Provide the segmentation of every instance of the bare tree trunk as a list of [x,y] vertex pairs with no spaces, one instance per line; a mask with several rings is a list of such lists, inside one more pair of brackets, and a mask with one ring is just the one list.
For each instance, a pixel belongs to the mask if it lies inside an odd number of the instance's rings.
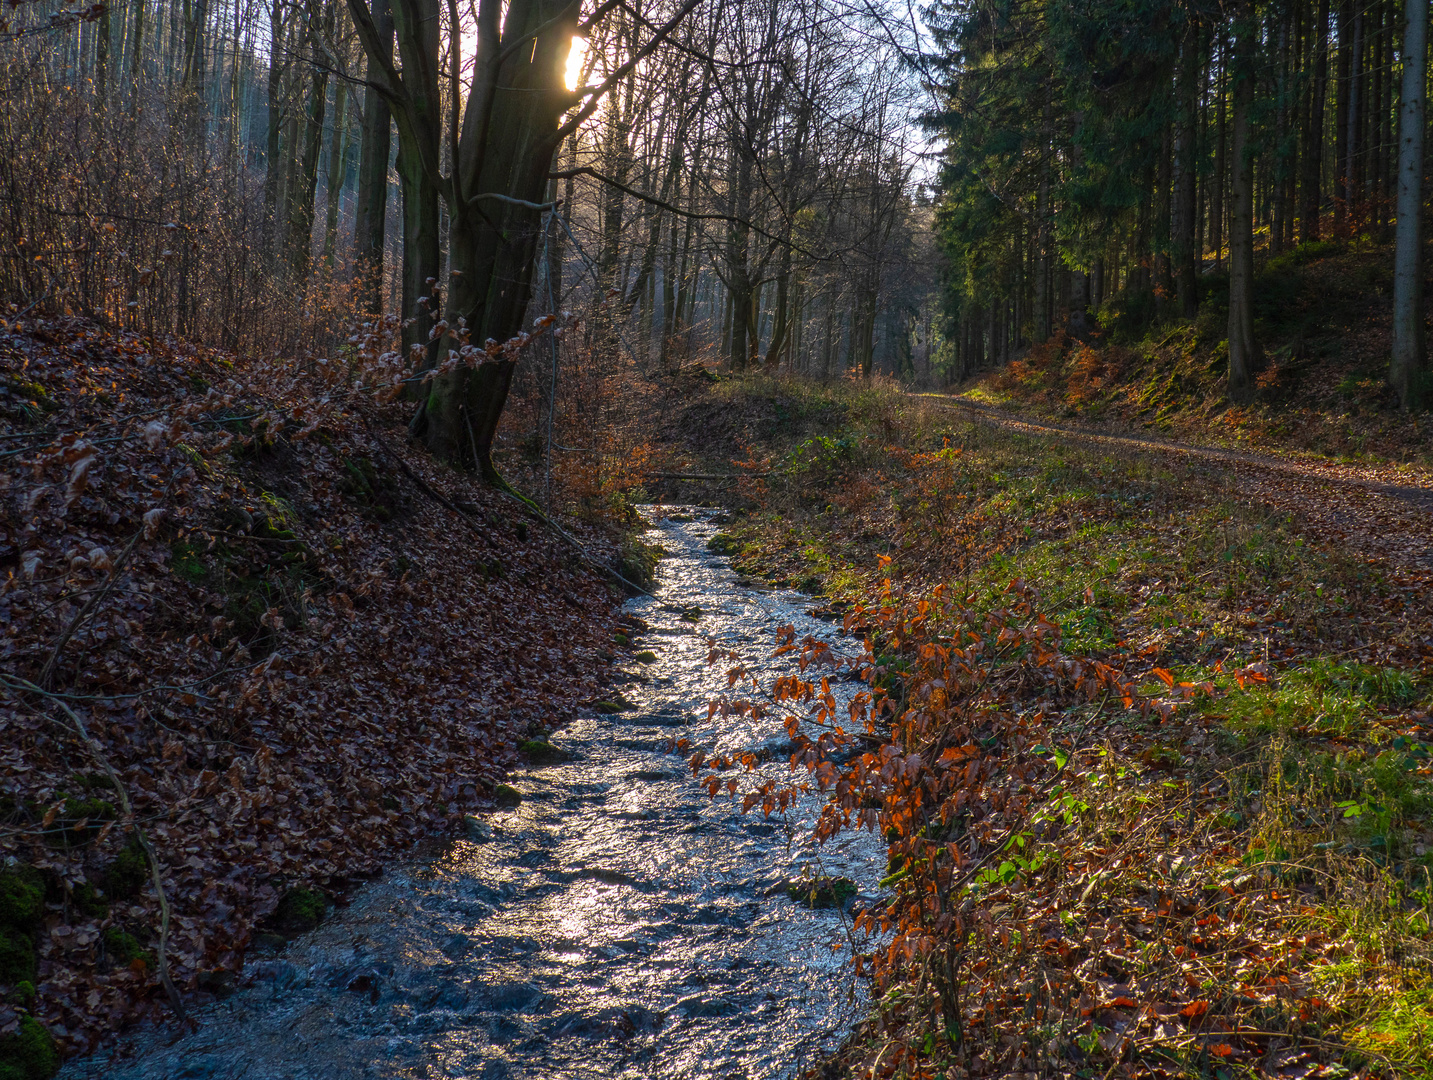
[[[288,261],[291,278],[301,291],[307,288],[312,258],[312,242],[319,161],[321,156],[323,131],[327,105],[328,71],[317,64],[311,72],[309,92],[309,108],[303,135],[303,151],[294,190],[290,191],[288,199]],[[332,32],[333,7],[328,7],[323,32]]]
[[1215,97],[1217,116],[1217,131],[1210,199],[1210,244],[1216,269],[1223,264],[1225,195],[1227,171],[1226,155],[1227,137],[1226,102],[1228,79],[1228,42],[1220,41],[1220,70],[1216,80]]
[[1283,249],[1286,213],[1285,184],[1288,167],[1288,100],[1289,34],[1287,13],[1280,13],[1277,34],[1272,35],[1275,48],[1275,113],[1271,201],[1272,205],[1272,217],[1269,248],[1270,255],[1278,255]]
[[1420,0],[1406,0],[1402,56],[1403,70],[1399,123],[1398,197],[1397,207],[1392,352],[1389,379],[1406,411],[1413,411],[1425,405],[1427,387],[1424,316],[1422,298],[1422,180],[1426,117],[1427,35],[1428,5]]
[[1052,333],[1049,288],[1049,204],[1050,184],[1047,165],[1040,179],[1037,195],[1036,223],[1033,235],[1035,272],[1035,319],[1034,326],[1036,343],[1044,343]]
[[1335,236],[1345,236],[1349,208],[1351,173],[1349,145],[1350,99],[1352,92],[1351,64],[1353,19],[1351,0],[1340,0],[1337,18],[1338,49],[1335,78],[1337,90],[1335,125],[1335,179],[1333,225]]
[[1303,139],[1302,173],[1301,184],[1302,203],[1300,217],[1300,242],[1307,243],[1318,240],[1320,236],[1321,188],[1323,153],[1325,105],[1328,73],[1328,0],[1318,0],[1316,22],[1313,32],[1313,71],[1311,80],[1310,99]]
[[[382,310],[383,260],[389,180],[391,114],[387,103],[379,92],[370,87],[365,90],[355,220],[355,272],[361,285],[356,301],[361,312],[376,315]],[[394,27],[389,0],[373,0],[372,14],[385,57],[391,59]],[[369,59],[368,69],[371,78],[377,63]]]
[[1252,400],[1254,392],[1253,376],[1259,365],[1260,353],[1253,329],[1253,148],[1250,143],[1250,113],[1254,92],[1253,36],[1256,32],[1252,16],[1245,13],[1236,31],[1233,73],[1233,115],[1232,128],[1233,180],[1230,231],[1230,286],[1228,336],[1229,363],[1228,392],[1231,400],[1244,405]]
[[106,3],[100,16],[97,37],[94,82],[97,102],[100,109],[104,108],[108,100],[108,74],[111,43],[111,6]]
[[1174,250],[1177,274],[1177,290],[1183,318],[1193,319],[1198,313],[1198,254],[1195,241],[1197,205],[1196,188],[1198,114],[1201,32],[1196,24],[1191,23],[1185,34],[1180,67],[1179,90],[1180,115],[1176,146],[1177,161]]
[[348,127],[346,111],[347,81],[340,80],[335,86],[333,130],[327,167],[326,217],[323,250],[323,264],[325,276],[331,278],[333,269],[343,187],[346,176]]
[[441,249],[439,191],[417,157],[416,151],[411,151],[400,142],[397,162],[402,196],[403,228],[401,291],[401,313],[405,320],[412,320],[403,331],[404,350],[411,350],[414,345],[426,345],[438,308],[438,277],[441,271]]
[[1172,182],[1173,134],[1170,125],[1165,123],[1159,150],[1156,186],[1154,196],[1153,235],[1156,282],[1155,296],[1157,317],[1163,319],[1167,317],[1171,302],[1175,297],[1171,255]]
[[1346,179],[1348,226],[1355,231],[1361,222],[1363,197],[1361,172],[1363,127],[1362,120],[1365,74],[1364,55],[1364,16],[1362,4],[1355,4],[1352,21],[1353,37],[1351,49],[1346,143]]
[[279,198],[284,166],[280,151],[282,131],[286,116],[281,104],[284,69],[283,58],[284,50],[277,45],[284,36],[283,0],[272,0],[270,11],[270,41],[276,43],[270,50],[267,84],[267,125],[265,163],[264,200],[265,227],[263,235],[266,260],[272,263],[281,232],[281,219],[279,213]]

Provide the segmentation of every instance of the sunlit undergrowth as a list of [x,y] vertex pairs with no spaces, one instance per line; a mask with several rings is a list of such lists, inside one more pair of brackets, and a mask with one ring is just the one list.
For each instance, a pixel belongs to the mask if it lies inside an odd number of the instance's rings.
[[[891,694],[873,729],[892,742],[856,777],[816,771],[846,807],[873,807],[892,847],[886,898],[867,919],[888,934],[871,945],[879,1004],[829,1074],[952,1077],[1028,1072],[1083,1076],[1426,1075],[1432,1057],[1433,767],[1428,709],[1433,700],[1433,626],[1419,585],[1355,555],[1309,541],[1297,521],[1245,502],[1220,472],[965,426],[910,399],[888,398],[856,419],[831,389],[809,391],[836,426],[790,425],[746,444],[747,494],[756,505],[723,540],[745,573],[806,591],[867,635],[873,692]],[[928,650],[950,649],[971,626],[998,645],[1045,619],[1041,649],[1105,664],[1125,691],[1061,698],[1057,660],[1009,650],[975,682],[920,667]],[[981,772],[942,790],[978,803],[999,789],[999,814],[955,828],[930,802],[949,769],[977,760]],[[943,586],[947,609],[897,633],[902,598],[915,602]],[[900,802],[914,791],[940,824],[934,834]],[[912,769],[905,795],[890,795],[892,760]],[[980,864],[976,876],[952,891],[957,868]],[[943,703],[932,711],[929,696],[944,677]],[[723,390],[740,409],[740,383]],[[891,600],[872,607],[888,581]],[[937,840],[947,855],[921,854]]]
[[1120,296],[1098,311],[1102,332],[1083,344],[1061,333],[963,388],[973,401],[1065,419],[1098,420],[1215,443],[1290,449],[1345,460],[1390,460],[1427,466],[1433,463],[1424,423],[1397,412],[1398,402],[1387,382],[1389,249],[1365,237],[1353,242],[1312,242],[1265,263],[1257,284],[1256,332],[1268,361],[1257,377],[1257,401],[1246,407],[1230,407],[1225,389],[1227,366],[1227,276],[1208,277],[1198,318],[1189,322],[1155,320],[1151,295]]

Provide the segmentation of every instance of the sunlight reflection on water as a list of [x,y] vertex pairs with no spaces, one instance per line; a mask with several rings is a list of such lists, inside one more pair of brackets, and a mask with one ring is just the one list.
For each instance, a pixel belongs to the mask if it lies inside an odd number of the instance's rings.
[[[613,675],[635,711],[577,720],[556,738],[574,759],[513,778],[526,799],[518,809],[493,814],[491,839],[453,842],[441,855],[401,867],[359,893],[350,907],[276,959],[249,964],[246,987],[203,1013],[201,1030],[168,1046],[157,1032],[134,1036],[125,1055],[72,1063],[64,1077],[169,1078],[473,1077],[483,1080],[607,1077],[692,1079],[789,1076],[831,1047],[864,1006],[846,968],[845,923],[838,912],[805,910],[789,901],[779,886],[814,858],[793,823],[740,814],[727,800],[710,801],[667,747],[674,736],[723,752],[784,740],[778,721],[707,720],[706,701],[726,680],[705,664],[707,634],[773,671],[766,659],[778,627],[793,622],[799,633],[830,631],[803,611],[804,597],[743,589],[723,559],[706,552],[713,512],[688,509],[695,521],[657,521],[653,538],[666,548],[655,592],[627,604],[652,627],[640,643],[659,659]],[[846,875],[871,891],[885,859],[883,848],[869,833],[841,839],[820,853],[820,873]],[[703,614],[695,627],[681,615],[695,605]]]

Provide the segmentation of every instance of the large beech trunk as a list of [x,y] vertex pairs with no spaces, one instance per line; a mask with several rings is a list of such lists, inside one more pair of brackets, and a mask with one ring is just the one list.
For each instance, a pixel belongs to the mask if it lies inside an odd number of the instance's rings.
[[[462,320],[475,343],[509,340],[522,329],[529,299],[534,258],[541,235],[542,212],[534,208],[546,195],[558,124],[570,101],[563,84],[564,67],[577,19],[577,5],[564,0],[512,0],[504,21],[502,44],[531,38],[540,27],[535,44],[513,49],[502,63],[480,49],[474,95],[489,94],[484,117],[473,112],[484,103],[471,101],[465,119],[455,187],[449,199],[449,284],[445,315],[453,328]],[[434,453],[448,460],[473,463],[491,483],[501,482],[491,460],[492,446],[511,383],[515,362],[506,360],[457,371],[432,382],[415,429]],[[432,352],[439,363],[452,339],[444,338]]]

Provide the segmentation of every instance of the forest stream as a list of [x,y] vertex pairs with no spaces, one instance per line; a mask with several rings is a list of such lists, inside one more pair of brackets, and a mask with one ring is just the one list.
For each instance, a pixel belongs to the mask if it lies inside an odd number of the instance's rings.
[[715,511],[665,508],[648,538],[666,548],[652,595],[630,600],[625,609],[650,624],[638,647],[655,652],[656,662],[631,661],[616,670],[613,690],[635,707],[621,713],[577,719],[556,736],[570,760],[512,776],[524,802],[475,822],[471,836],[388,872],[311,934],[294,941],[279,957],[249,961],[234,995],[201,1011],[197,1030],[176,1040],[165,1030],[133,1034],[115,1051],[69,1064],[61,1076],[135,1080],[390,1077],[544,1078],[762,1078],[792,1075],[830,1050],[863,1006],[849,971],[848,911],[809,909],[789,899],[783,885],[804,871],[849,877],[869,892],[882,869],[883,847],[869,834],[851,834],[817,852],[803,844],[799,822],[746,814],[724,797],[711,801],[670,744],[681,736],[708,750],[764,749],[770,770],[784,773],[789,749],[778,719],[708,718],[707,700],[725,688],[725,665],[707,666],[708,635],[766,671],[778,627],[791,623],[799,633],[831,631],[807,612],[808,598],[749,587],[705,544],[717,530]]

